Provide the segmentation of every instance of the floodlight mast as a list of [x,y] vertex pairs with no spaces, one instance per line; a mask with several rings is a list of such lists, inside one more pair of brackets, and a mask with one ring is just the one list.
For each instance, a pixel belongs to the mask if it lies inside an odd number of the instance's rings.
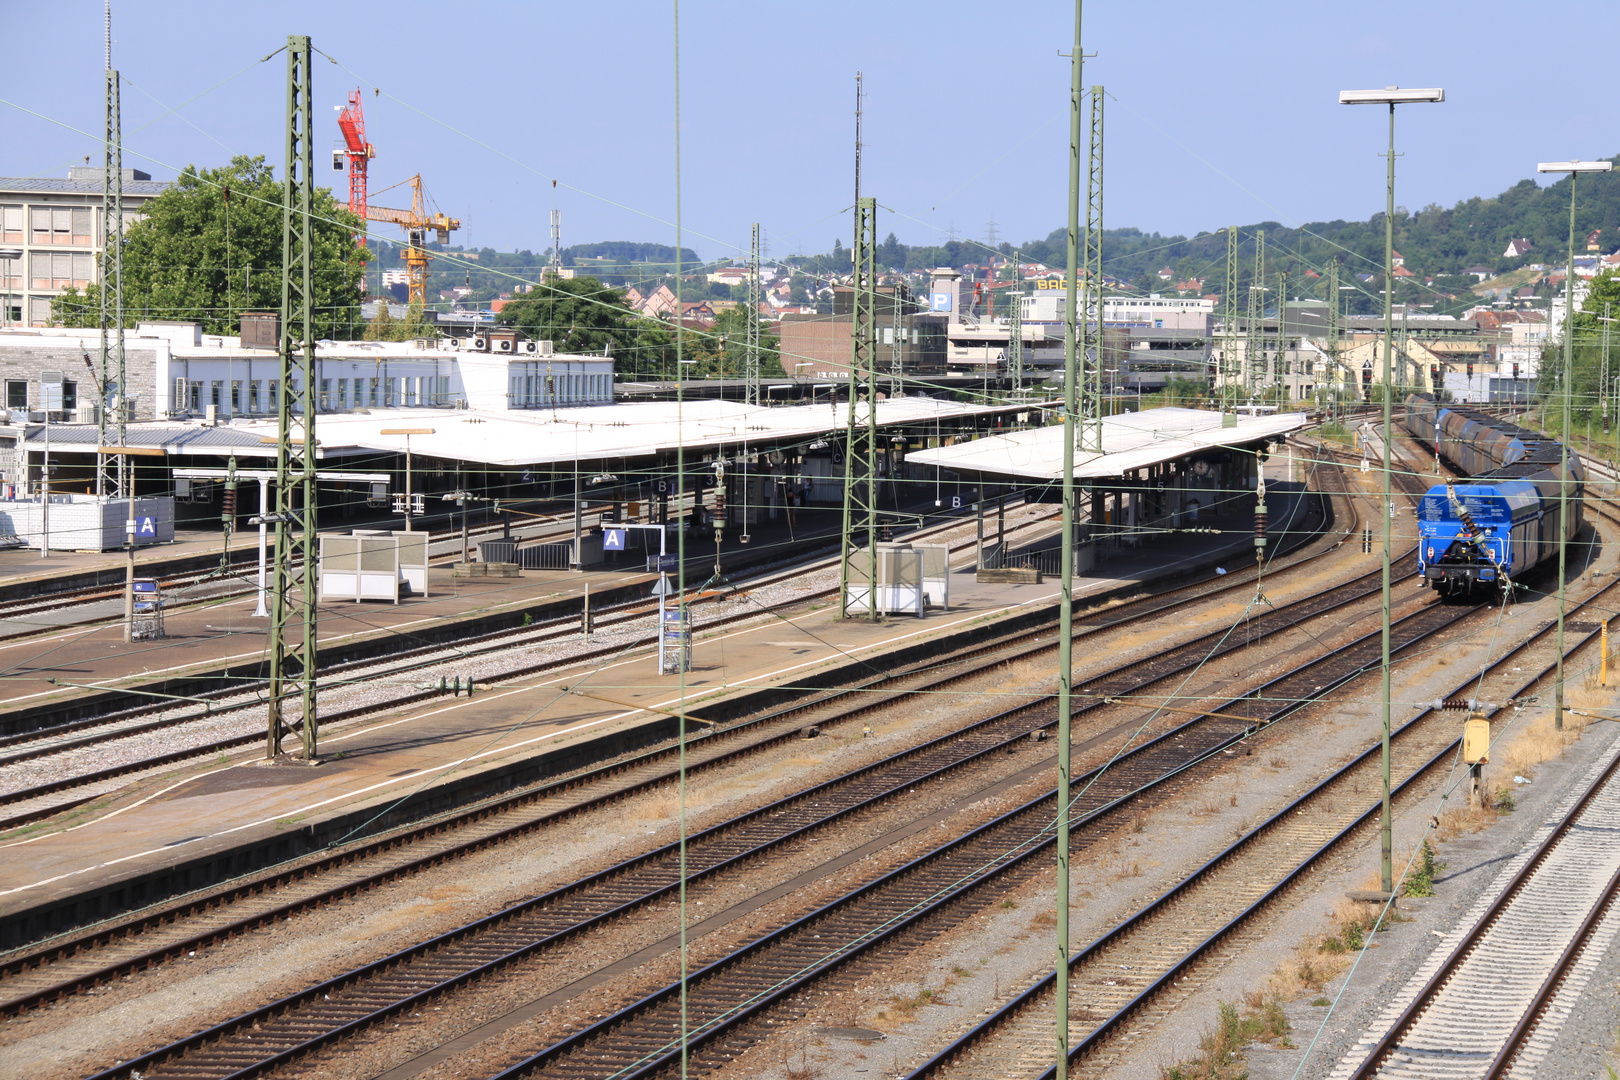
[[1382,488],[1381,712],[1382,726],[1381,768],[1382,790],[1381,825],[1381,888],[1386,897],[1393,894],[1392,823],[1390,766],[1391,756],[1391,604],[1392,490],[1391,481],[1392,417],[1394,392],[1392,344],[1393,334],[1393,238],[1395,162],[1394,121],[1396,104],[1444,102],[1446,96],[1441,88],[1407,89],[1391,86],[1378,90],[1341,91],[1338,103],[1348,105],[1365,104],[1386,105],[1389,111],[1385,230],[1386,252],[1384,280],[1383,397],[1382,437],[1383,451]]
[[1612,171],[1612,161],[1572,161],[1538,163],[1538,173],[1568,173],[1571,181],[1568,260],[1566,279],[1566,306],[1563,330],[1563,368],[1560,379],[1561,403],[1559,510],[1557,618],[1555,647],[1556,669],[1554,708],[1554,729],[1562,729],[1565,704],[1564,638],[1566,606],[1566,582],[1570,467],[1569,444],[1572,416],[1574,304],[1574,261],[1576,190],[1578,174]]

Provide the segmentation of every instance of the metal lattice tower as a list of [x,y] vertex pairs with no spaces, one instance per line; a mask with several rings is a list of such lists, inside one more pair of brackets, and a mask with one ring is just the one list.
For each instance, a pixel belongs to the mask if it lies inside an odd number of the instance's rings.
[[1083,339],[1079,358],[1084,374],[1079,410],[1078,450],[1090,453],[1102,453],[1102,378],[1104,359],[1103,336],[1103,283],[1102,279],[1104,88],[1099,85],[1090,87],[1089,153],[1085,199],[1086,218],[1081,265],[1085,283],[1085,301],[1078,310],[1077,321]]
[[903,376],[904,323],[902,297],[902,286],[898,281],[892,286],[891,307],[892,336],[887,383],[887,395],[891,400],[904,394]]
[[1009,325],[1009,338],[1007,350],[1007,368],[1011,379],[1015,400],[1023,401],[1024,356],[1023,351],[1021,315],[1022,309],[1022,295],[1015,293],[1011,298]]
[[1276,352],[1274,366],[1274,373],[1278,386],[1284,385],[1286,376],[1290,374],[1290,367],[1287,359],[1288,341],[1285,318],[1287,290],[1287,272],[1279,272],[1278,277],[1278,289],[1275,308],[1277,321]]
[[[277,756],[284,724],[290,719],[289,701],[298,700],[302,722],[302,758],[313,762],[317,752],[316,682],[316,494],[313,290],[313,158],[311,141],[312,99],[311,43],[309,36],[289,36],[288,47],[283,233],[283,265],[275,531],[267,757]],[[292,443],[295,414],[300,414],[301,446]]]
[[[110,67],[110,12],[108,28],[109,39],[106,87],[102,220],[103,245],[99,294],[101,331],[99,377],[98,440],[99,447],[126,445],[125,385],[126,373],[122,264],[123,233],[120,88],[119,73]],[[96,495],[116,499],[126,497],[126,457],[97,453]]]
[[551,209],[549,222],[550,226],[551,249],[550,270],[552,281],[561,280],[560,233],[560,209]]
[[[848,385],[849,401],[845,462],[840,569],[840,618],[847,617],[851,584],[861,584],[867,589],[865,602],[868,619],[877,620],[876,489],[875,365],[876,341],[874,257],[876,244],[875,199],[864,196],[857,201],[852,284],[852,346]],[[852,582],[851,555],[858,545],[865,545],[864,582]],[[868,392],[865,408],[860,407],[861,386]]]
[[1261,383],[1265,369],[1263,316],[1264,308],[1263,291],[1263,274],[1265,238],[1264,230],[1256,230],[1255,262],[1250,284],[1248,297],[1244,359],[1244,391],[1246,397],[1251,403]]
[[1610,420],[1608,402],[1610,379],[1610,334],[1611,302],[1605,302],[1601,346],[1600,376],[1597,393],[1601,404],[1602,424],[1603,435],[1608,435],[1610,430]]
[[1327,285],[1329,293],[1327,328],[1328,353],[1330,358],[1329,369],[1333,392],[1329,403],[1330,415],[1336,418],[1340,413],[1341,394],[1343,390],[1344,372],[1340,354],[1341,332],[1341,317],[1338,263],[1335,259],[1328,265]]
[[1238,227],[1232,226],[1228,230],[1226,287],[1224,293],[1225,313],[1223,323],[1220,368],[1221,411],[1223,416],[1222,426],[1236,426],[1235,410],[1241,399],[1241,371],[1237,354],[1238,336],[1237,332],[1239,276],[1238,268],[1239,250]]
[[760,281],[760,225],[756,222],[751,227],[751,243],[747,293],[746,337],[744,360],[745,398],[747,404],[758,406],[761,402],[760,307],[761,296]]

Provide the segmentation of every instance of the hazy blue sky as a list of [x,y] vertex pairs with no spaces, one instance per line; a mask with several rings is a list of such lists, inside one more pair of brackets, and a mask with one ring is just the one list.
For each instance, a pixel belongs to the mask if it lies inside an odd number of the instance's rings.
[[[1098,3],[1086,4],[1086,83],[1107,86],[1106,224],[1173,234],[1255,222],[1364,218],[1383,207],[1384,116],[1378,108],[1337,106],[1339,88],[1443,85],[1448,103],[1405,107],[1399,115],[1399,202],[1412,208],[1501,191],[1545,160],[1615,154],[1620,97],[1611,92],[1603,44],[1619,30],[1615,0],[1309,3],[1270,1]],[[375,190],[421,171],[439,206],[466,223],[459,239],[473,246],[546,248],[548,209],[561,209],[565,242],[673,239],[672,23],[669,3],[494,2],[364,4],[286,0],[265,4],[117,0],[114,5],[114,63],[122,72],[126,162],[168,179],[184,164],[218,165],[232,153],[265,154],[280,171],[285,58],[254,63],[298,32],[343,64],[315,66],[318,168],[327,182],[337,105],[364,84]],[[850,232],[853,72],[864,69],[867,87],[865,190],[880,200],[879,228],[913,244],[996,231],[1014,242],[1041,236],[1065,222],[1068,61],[1072,11],[1065,3],[688,3],[681,6],[684,225],[688,244],[709,258],[746,252],[750,222],[762,222],[774,254],[821,251]],[[63,175],[71,162],[101,158],[102,3],[83,0],[47,5],[5,0],[10,49],[0,73],[0,97],[91,134],[87,137],[4,106],[0,175]],[[399,189],[374,201],[400,206],[408,197]],[[153,118],[201,93],[177,114]]]

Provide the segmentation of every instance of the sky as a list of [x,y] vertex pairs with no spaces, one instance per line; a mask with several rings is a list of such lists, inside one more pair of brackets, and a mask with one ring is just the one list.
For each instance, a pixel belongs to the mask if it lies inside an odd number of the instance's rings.
[[[234,154],[264,155],[281,174],[286,57],[260,61],[297,32],[324,54],[314,69],[316,175],[346,196],[346,179],[330,170],[330,150],[341,144],[334,108],[363,86],[374,193],[419,172],[438,207],[464,223],[452,242],[504,250],[549,248],[549,210],[561,211],[563,245],[603,240],[675,241],[675,24],[673,4],[465,0],[453,5],[396,0],[386,5],[282,0],[272,4],[113,0],[113,65],[121,71],[125,163],[167,180],[188,164],[217,167]],[[1105,86],[1104,225],[1188,235],[1236,224],[1366,218],[1383,209],[1387,114],[1375,107],[1337,105],[1339,89],[1443,86],[1447,101],[1399,109],[1397,203],[1413,208],[1499,193],[1547,160],[1609,156],[1620,150],[1620,97],[1607,91],[1602,63],[1578,63],[1577,43],[1608,40],[1620,25],[1614,0],[1562,0],[1539,8],[1493,0],[1327,4],[1092,1],[1084,9],[1084,84]],[[994,235],[1018,244],[1065,225],[1072,7],[1059,3],[749,3],[689,0],[679,6],[680,212],[683,242],[706,259],[747,257],[751,222],[761,223],[770,256],[822,252],[852,231],[855,71],[866,80],[862,193],[878,198],[878,231],[917,245]],[[0,0],[11,42],[51,42],[51,48],[10,49],[0,76],[0,176],[65,176],[70,164],[102,161],[103,2],[94,0],[48,5]],[[373,195],[374,204],[409,206],[407,189]]]

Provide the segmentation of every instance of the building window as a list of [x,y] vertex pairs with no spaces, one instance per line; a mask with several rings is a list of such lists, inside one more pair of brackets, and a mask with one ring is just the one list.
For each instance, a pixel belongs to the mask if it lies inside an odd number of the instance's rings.
[[[317,405],[317,409],[321,411],[328,411],[330,407],[330,379],[321,379],[319,382],[319,389]],[[296,385],[293,392],[296,394]]]
[[70,414],[77,408],[77,386],[75,381],[63,381],[62,386],[62,409],[64,413]]
[[371,408],[375,408],[379,407],[380,383],[381,379],[376,378],[369,379],[369,404]]
[[248,408],[251,413],[258,413],[260,410],[260,384],[259,380],[250,380],[248,391]]
[[11,410],[26,410],[28,406],[28,383],[24,380],[7,380],[5,384],[7,408]]
[[31,244],[36,245],[59,245],[92,246],[93,217],[91,208],[70,208],[34,207],[31,213]]
[[95,271],[93,255],[87,253],[81,254],[35,252],[30,255],[30,278],[33,289],[64,289],[71,286],[83,289],[93,281]]
[[450,391],[450,377],[440,376],[436,378],[437,387],[435,397],[435,404],[443,405],[449,403]]
[[278,380],[268,380],[268,410],[279,415],[279,391]]
[[201,403],[200,405],[202,382],[190,382],[188,387],[189,393],[189,407],[192,412],[198,412],[201,408]]
[[211,382],[210,393],[210,403],[217,409],[223,404],[222,400],[223,394],[223,381],[217,380]]
[[0,242],[11,244],[19,244],[23,242],[23,208],[19,205],[0,206]]

